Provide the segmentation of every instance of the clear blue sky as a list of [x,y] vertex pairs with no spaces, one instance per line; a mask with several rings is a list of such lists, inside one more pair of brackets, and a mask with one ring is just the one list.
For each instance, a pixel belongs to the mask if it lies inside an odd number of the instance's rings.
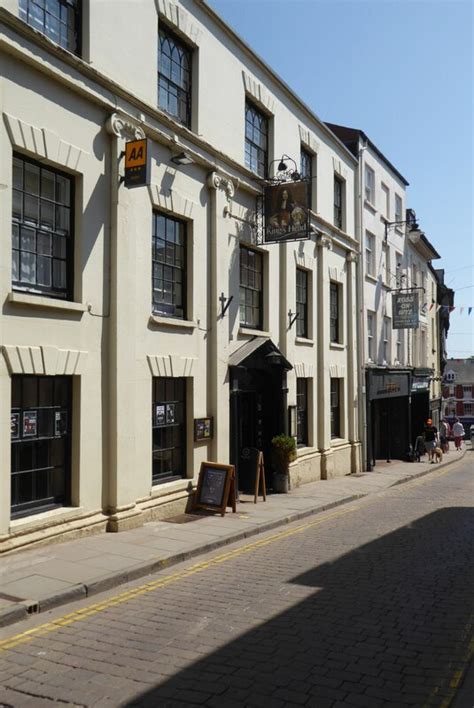
[[456,291],[448,342],[448,356],[463,358],[474,354],[474,309],[468,317],[467,306],[474,307],[473,180],[473,1],[469,0],[207,0],[233,29],[278,73],[321,119],[362,129],[409,181],[407,205],[415,209],[422,229],[443,258],[432,265],[446,270],[446,283]]

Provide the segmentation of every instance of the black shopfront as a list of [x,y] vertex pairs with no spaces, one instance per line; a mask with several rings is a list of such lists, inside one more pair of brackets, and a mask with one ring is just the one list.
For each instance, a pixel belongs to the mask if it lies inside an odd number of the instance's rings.
[[273,437],[288,430],[287,382],[287,371],[293,368],[269,338],[256,337],[245,344],[230,357],[229,364],[230,386],[230,460],[236,469],[239,491],[252,491],[253,472],[250,468],[254,463],[254,450],[263,450],[267,481],[271,487],[271,441]]
[[374,368],[366,371],[367,409],[367,469],[371,470],[378,460],[408,460],[411,441],[411,402],[410,398],[411,384],[411,370],[378,369]]

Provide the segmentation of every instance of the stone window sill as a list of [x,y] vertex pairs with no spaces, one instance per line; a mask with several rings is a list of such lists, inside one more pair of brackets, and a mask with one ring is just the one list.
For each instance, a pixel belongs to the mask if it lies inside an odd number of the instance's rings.
[[16,533],[43,528],[43,527],[68,521],[81,514],[84,510],[82,507],[61,507],[19,519],[13,519],[10,523],[10,532]]
[[369,200],[365,199],[364,202],[364,206],[368,208],[372,213],[372,214],[376,214],[377,213],[377,209],[376,208]]
[[341,343],[334,342],[330,342],[330,349],[343,351],[344,349],[345,351],[345,345]]
[[297,344],[309,346],[314,346],[314,341],[313,339],[297,336],[295,338],[295,343]]
[[262,336],[260,337],[271,337],[271,333],[267,331],[240,326],[238,332],[239,335]]
[[10,303],[18,305],[25,305],[43,309],[58,310],[65,312],[85,312],[88,308],[86,304],[56,299],[42,296],[16,292],[10,292],[7,298]]
[[186,320],[182,320],[177,318],[170,318],[152,314],[149,319],[149,322],[153,324],[158,325],[176,328],[193,329],[197,328],[197,324],[193,321]]
[[378,284],[378,282],[377,278],[376,278],[370,274],[366,273],[365,275],[365,279],[368,281],[373,283],[374,284]]
[[150,496],[152,500],[161,496],[169,495],[174,493],[192,489],[193,487],[193,480],[189,478],[185,478],[180,480],[176,480],[171,482],[154,485],[152,488]]

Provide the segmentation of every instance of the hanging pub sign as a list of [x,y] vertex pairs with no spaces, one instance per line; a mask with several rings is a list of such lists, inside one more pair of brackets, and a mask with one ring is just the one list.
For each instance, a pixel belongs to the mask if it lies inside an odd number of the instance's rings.
[[264,215],[265,219],[264,238],[265,243],[300,240],[309,238],[310,230],[309,192],[310,184],[306,179],[292,182],[285,182],[275,185],[267,185],[264,190]]
[[418,293],[410,292],[398,292],[392,294],[392,329],[410,329],[419,327],[419,300]]
[[147,139],[137,139],[139,140],[130,141],[125,144],[125,169],[124,182],[126,187],[131,188],[150,184],[150,164],[151,166],[150,144]]

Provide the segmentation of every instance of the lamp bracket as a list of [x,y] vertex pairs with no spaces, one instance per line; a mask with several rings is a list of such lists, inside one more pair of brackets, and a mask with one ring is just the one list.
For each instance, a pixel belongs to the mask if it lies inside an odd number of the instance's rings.
[[292,313],[291,308],[288,312],[289,322],[289,328],[287,329],[291,330],[292,327],[298,317],[298,312],[294,313]]
[[232,295],[228,298],[226,298],[223,292],[222,292],[219,298],[219,300],[221,304],[221,317],[223,318],[230,305],[232,301],[234,296]]

